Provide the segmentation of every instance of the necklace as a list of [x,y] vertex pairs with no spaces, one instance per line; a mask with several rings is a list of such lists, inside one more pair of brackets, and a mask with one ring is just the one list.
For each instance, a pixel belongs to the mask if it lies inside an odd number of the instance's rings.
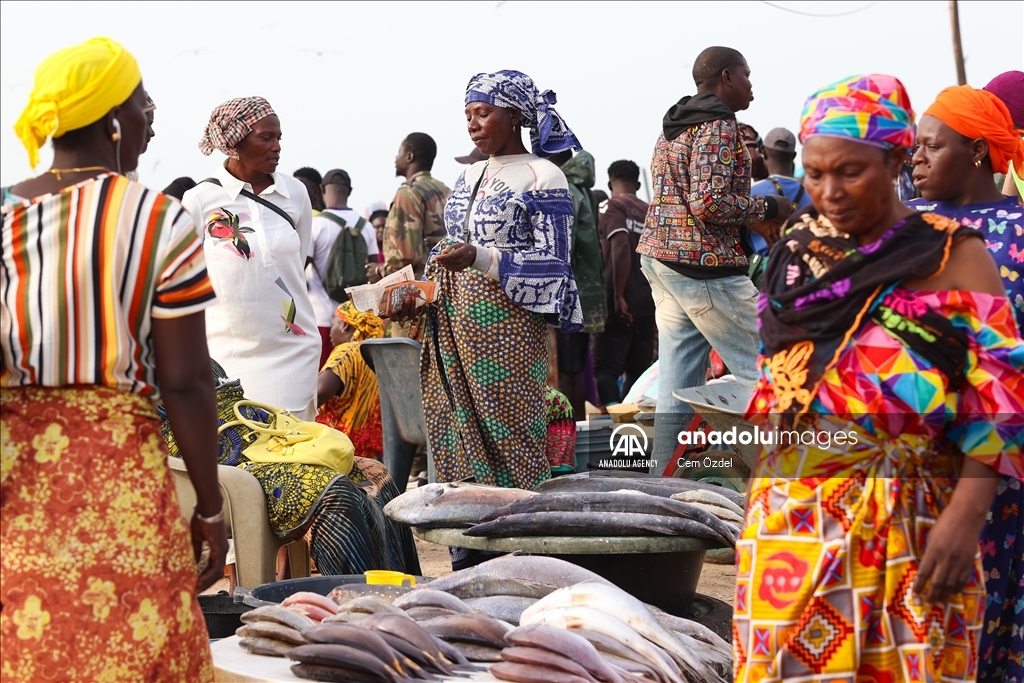
[[101,166],[89,166],[85,167],[80,167],[60,169],[54,167],[45,172],[55,174],[58,181],[62,180],[62,173],[77,173],[91,171],[111,171],[107,167]]

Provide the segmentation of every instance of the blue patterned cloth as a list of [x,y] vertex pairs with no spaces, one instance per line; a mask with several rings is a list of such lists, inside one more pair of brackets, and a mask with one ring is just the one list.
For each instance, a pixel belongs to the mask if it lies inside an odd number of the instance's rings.
[[470,240],[472,244],[496,249],[500,252],[499,279],[501,288],[513,303],[529,311],[544,315],[545,321],[565,332],[576,332],[583,328],[583,316],[574,274],[570,265],[569,239],[573,218],[572,202],[565,177],[555,164],[531,154],[491,158],[473,165],[458,179],[445,207],[446,239],[434,247],[431,258],[447,245],[463,240],[470,195],[478,179],[483,175],[469,221]]
[[467,87],[465,104],[476,101],[489,103],[502,107],[514,107],[522,113],[522,124],[530,129],[532,150],[538,156],[547,157],[568,149],[582,150],[581,144],[552,105],[556,103],[556,94],[550,90],[539,91],[530,77],[518,71],[504,70],[494,73],[480,73],[472,78]]

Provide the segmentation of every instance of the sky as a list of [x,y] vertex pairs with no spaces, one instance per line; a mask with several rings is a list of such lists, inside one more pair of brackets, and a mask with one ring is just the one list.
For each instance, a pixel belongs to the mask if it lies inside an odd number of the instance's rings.
[[[948,1],[846,2],[538,2],[471,0],[463,2],[7,2],[0,3],[0,179],[6,186],[34,174],[12,128],[27,100],[36,66],[53,51],[95,36],[106,35],[124,44],[139,61],[146,89],[157,104],[155,136],[139,165],[140,181],[159,190],[177,176],[208,177],[224,156],[202,157],[197,145],[212,108],[230,97],[264,95],[280,116],[284,136],[280,170],[289,173],[303,166],[347,169],[354,183],[350,206],[360,210],[375,202],[389,203],[399,182],[392,163],[404,136],[416,130],[430,134],[439,146],[433,174],[451,186],[464,168],[452,159],[472,150],[463,115],[465,85],[474,73],[514,68],[529,74],[540,88],[556,92],[558,110],[597,163],[597,188],[606,188],[608,166],[617,159],[631,159],[647,169],[663,115],[682,95],[693,94],[692,61],[703,48],[719,43],[741,50],[751,67],[755,101],[738,117],[764,134],[778,125],[797,133],[802,104],[818,87],[856,73],[879,72],[897,75],[907,87],[915,110],[923,112],[941,89],[956,82]],[[960,2],[959,12],[968,83],[980,88],[1003,70],[1024,70],[1024,54],[1019,39],[1024,27],[1024,2]],[[50,167],[48,145],[37,172]]]

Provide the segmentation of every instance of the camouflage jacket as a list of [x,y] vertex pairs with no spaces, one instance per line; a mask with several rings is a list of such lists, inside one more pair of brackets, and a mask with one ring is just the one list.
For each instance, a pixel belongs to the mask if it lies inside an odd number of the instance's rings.
[[399,187],[389,212],[384,229],[383,248],[387,273],[394,272],[412,263],[417,280],[422,277],[427,258],[432,248],[445,237],[444,207],[451,190],[426,171],[415,174]]

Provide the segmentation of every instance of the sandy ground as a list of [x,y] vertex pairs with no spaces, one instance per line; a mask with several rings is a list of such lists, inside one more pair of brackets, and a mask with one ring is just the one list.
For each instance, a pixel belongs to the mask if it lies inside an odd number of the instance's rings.
[[[732,605],[734,599],[735,577],[735,565],[718,565],[705,562],[697,589],[701,593],[718,599]],[[452,572],[447,547],[423,541],[419,538],[415,539],[423,576],[438,578]],[[221,590],[228,591],[228,581],[226,577],[203,593],[216,593]]]

